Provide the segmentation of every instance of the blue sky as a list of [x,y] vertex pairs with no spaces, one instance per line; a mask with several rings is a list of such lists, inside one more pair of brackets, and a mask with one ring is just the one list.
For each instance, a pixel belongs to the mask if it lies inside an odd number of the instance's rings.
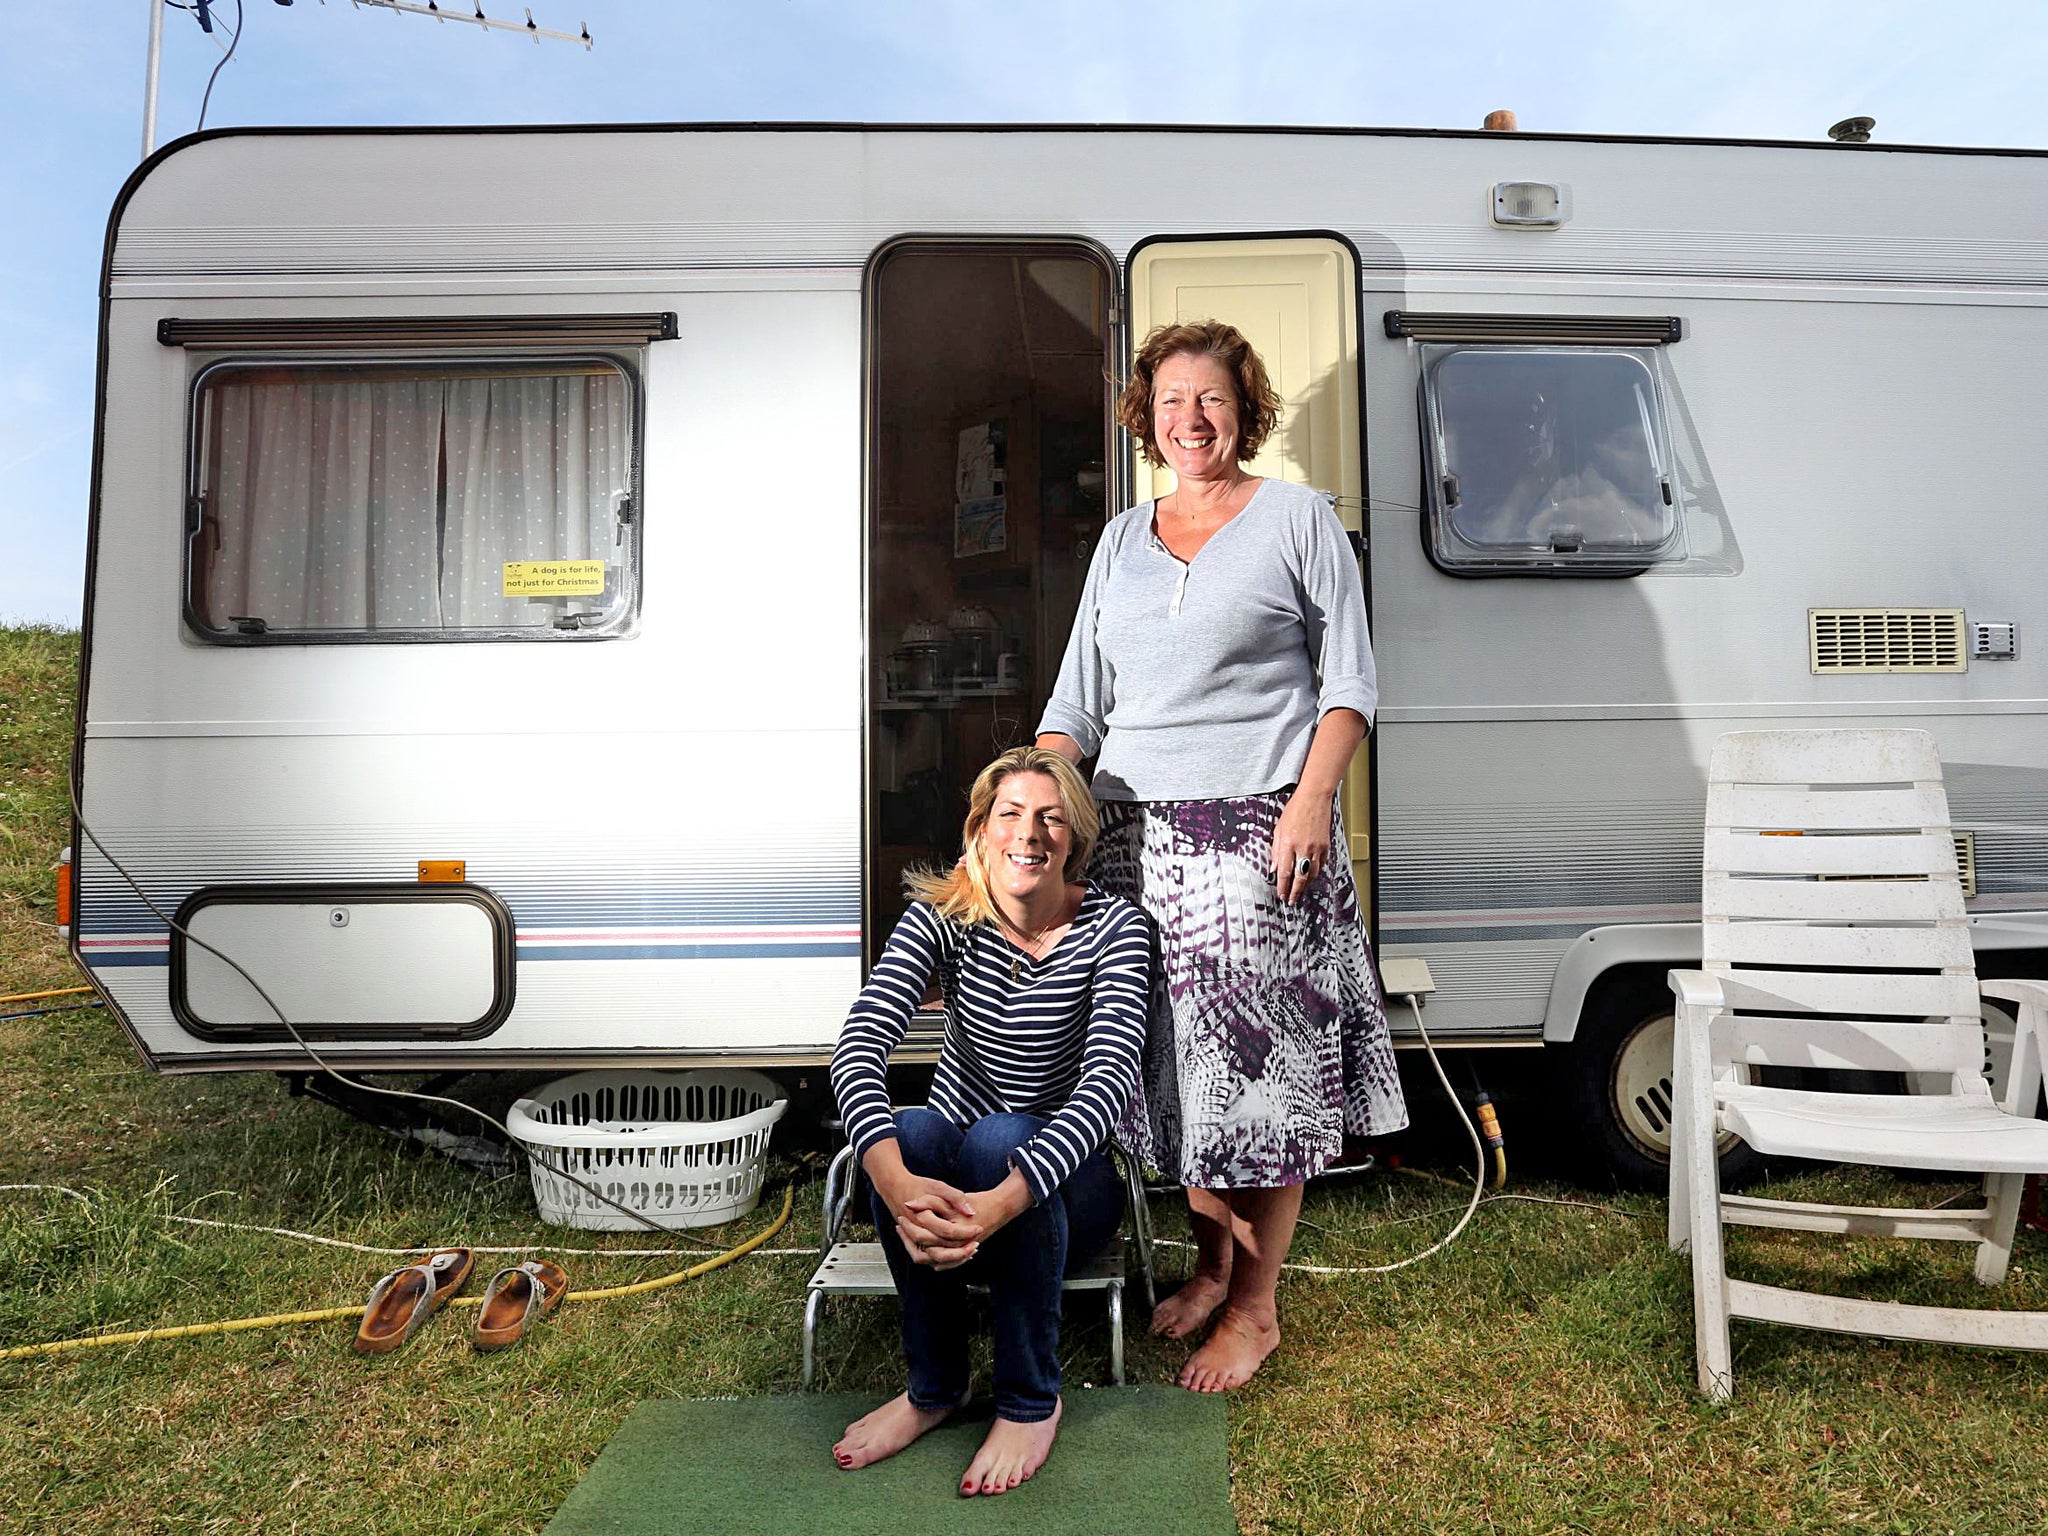
[[[1436,0],[1429,4],[1315,0],[1003,0],[532,0],[540,25],[593,32],[593,51],[327,0],[246,0],[245,36],[215,86],[207,125],[659,121],[710,119],[1283,123],[1475,128],[1490,107],[1514,107],[1525,130],[1809,138],[1854,112],[1875,116],[1884,141],[2048,147],[2040,90],[2048,75],[2048,8],[2039,1],[1829,4],[1740,0],[1682,6],[1674,0]],[[0,7],[0,230],[0,619],[77,623],[87,511],[98,278],[107,209],[139,157],[148,0],[9,0]],[[158,143],[192,130],[219,47],[184,11],[167,12]],[[483,0],[488,14],[520,20],[525,1]],[[236,0],[215,0],[224,40]]]

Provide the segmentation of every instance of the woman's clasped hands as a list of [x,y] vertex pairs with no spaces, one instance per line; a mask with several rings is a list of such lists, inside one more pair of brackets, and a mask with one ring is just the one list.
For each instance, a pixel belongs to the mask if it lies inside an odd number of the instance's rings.
[[1028,1187],[1014,1170],[998,1187],[970,1194],[936,1179],[920,1177],[905,1170],[901,1178],[877,1189],[896,1220],[897,1232],[913,1262],[943,1271],[957,1267],[975,1258],[982,1243],[1030,1205]]

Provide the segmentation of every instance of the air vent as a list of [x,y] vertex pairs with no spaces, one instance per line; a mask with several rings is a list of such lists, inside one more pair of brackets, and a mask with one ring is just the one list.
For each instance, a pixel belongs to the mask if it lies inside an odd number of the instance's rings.
[[1974,833],[1969,831],[1952,831],[1958,872],[1963,896],[1967,899],[1977,896],[1977,871],[1974,844]]
[[1929,608],[1809,609],[1812,672],[1819,673],[1915,673],[1964,672],[1968,664],[1963,610]]
[[359,315],[335,317],[280,316],[183,318],[167,317],[158,320],[157,337],[162,346],[234,351],[412,347],[464,349],[537,345],[635,347],[679,336],[676,312],[623,314],[566,313],[533,315]]
[[1649,346],[1675,344],[1684,337],[1682,317],[1645,315],[1614,316],[1565,313],[1510,314],[1387,310],[1383,315],[1383,325],[1388,338],[1445,343],[1533,343],[1554,345]]

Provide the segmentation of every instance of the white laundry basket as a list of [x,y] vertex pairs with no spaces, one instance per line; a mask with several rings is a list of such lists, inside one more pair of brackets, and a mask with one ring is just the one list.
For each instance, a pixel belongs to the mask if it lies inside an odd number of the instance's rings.
[[561,1176],[566,1172],[662,1227],[710,1226],[744,1215],[758,1204],[771,1128],[787,1109],[787,1099],[772,1079],[755,1072],[732,1069],[665,1072],[643,1069],[606,1069],[578,1073],[546,1085],[511,1106],[506,1126],[527,1150],[536,1202],[544,1222],[589,1229],[633,1229],[640,1223]]

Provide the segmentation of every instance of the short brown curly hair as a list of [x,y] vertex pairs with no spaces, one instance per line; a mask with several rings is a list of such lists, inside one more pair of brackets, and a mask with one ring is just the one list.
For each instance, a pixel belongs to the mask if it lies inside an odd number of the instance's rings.
[[1261,359],[1239,329],[1214,319],[1161,325],[1148,333],[1133,362],[1130,379],[1117,400],[1116,420],[1138,440],[1145,461],[1155,467],[1165,466],[1153,430],[1152,396],[1156,371],[1170,358],[1185,354],[1214,357],[1229,370],[1236,384],[1240,419],[1236,458],[1241,464],[1254,458],[1280,420],[1284,402],[1273,388]]

